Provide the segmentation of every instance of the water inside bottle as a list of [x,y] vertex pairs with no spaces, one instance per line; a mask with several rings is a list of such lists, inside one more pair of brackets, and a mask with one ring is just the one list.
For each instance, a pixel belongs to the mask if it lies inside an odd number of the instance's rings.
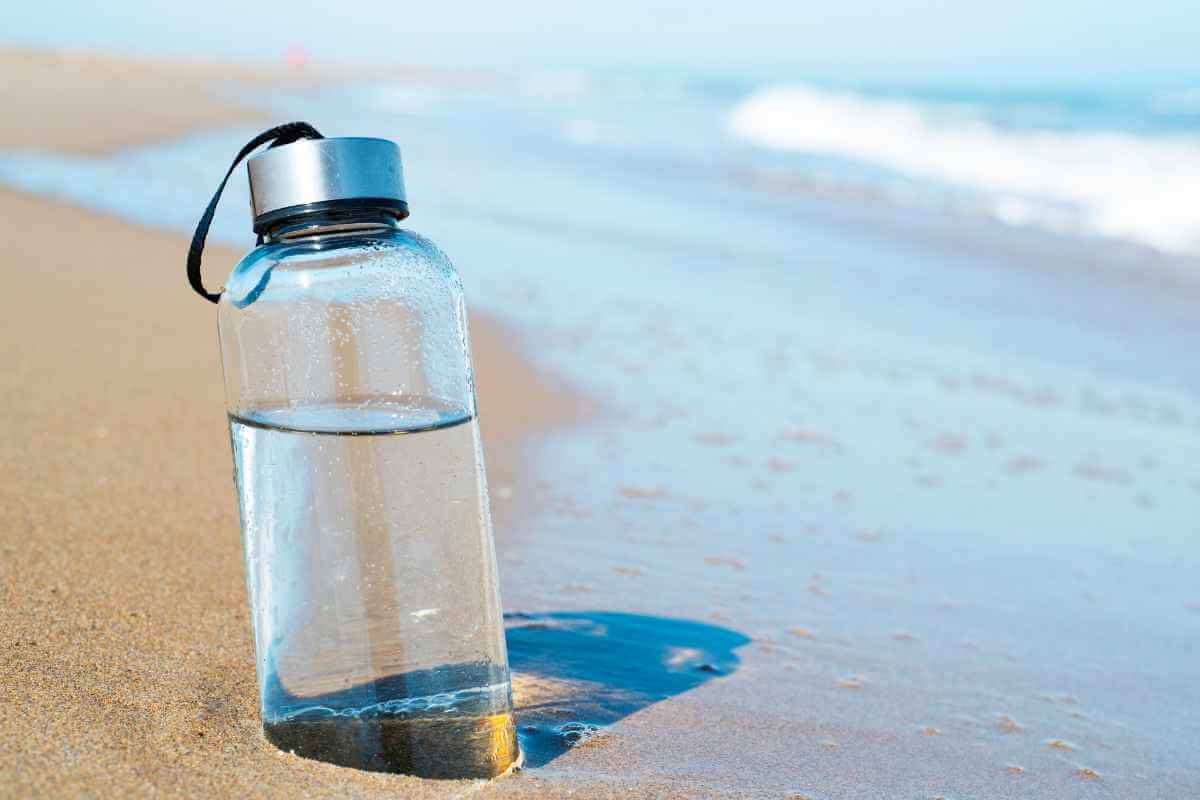
[[[491,664],[452,665],[385,679],[320,698],[290,698],[294,710],[274,718],[264,717],[264,734],[275,746],[298,755],[365,770],[405,773],[430,778],[490,778],[504,773],[517,758],[517,744],[507,675],[495,683],[483,683],[497,678]],[[413,679],[439,685],[483,684],[472,688],[409,696]],[[396,698],[362,706],[364,695]],[[275,694],[278,701],[286,695]]]
[[517,757],[508,671],[505,658],[477,422],[469,411],[429,398],[371,401],[299,407],[262,408],[230,418],[262,692],[264,729],[271,742],[297,754],[354,767],[438,777],[490,777],[505,771]]

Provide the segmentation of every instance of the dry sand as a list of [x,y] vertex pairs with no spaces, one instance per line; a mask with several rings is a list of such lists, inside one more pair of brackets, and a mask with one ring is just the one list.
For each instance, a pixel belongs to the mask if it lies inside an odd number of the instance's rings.
[[[5,247],[0,379],[5,400],[0,449],[0,795],[18,797],[185,795],[211,797],[337,796],[356,797],[546,796],[579,788],[568,779],[548,787],[525,774],[490,783],[425,781],[338,768],[279,753],[261,735],[213,308],[189,293],[183,273],[185,240],[5,190],[0,192]],[[209,81],[242,77],[238,71],[196,65],[155,68],[124,60],[17,53],[0,56],[1,148],[37,148],[92,152],[254,116],[208,92]],[[524,443],[580,400],[533,370],[514,347],[515,337],[494,320],[472,317],[481,410],[493,483],[521,484],[517,465]],[[665,787],[614,783],[588,783],[587,795],[660,796]],[[239,254],[213,247],[206,253],[206,274],[223,275]],[[512,511],[496,516],[501,543],[517,517]]]
[[260,118],[260,113],[221,96],[220,85],[236,82],[278,80],[288,77],[283,72],[194,63],[150,63],[139,59],[33,51],[11,51],[0,54],[0,93],[6,108],[0,119],[0,143],[6,149],[26,149],[76,153],[94,153],[154,141],[204,128]]
[[[99,153],[149,143],[195,131],[232,124],[268,120],[262,111],[234,99],[237,91],[279,85],[292,90],[310,88],[361,74],[360,68],[329,66],[294,68],[141,59],[135,57],[24,50],[0,50],[0,94],[5,108],[0,117],[0,148],[79,154]],[[459,85],[486,82],[491,76],[477,71],[394,67],[371,70],[371,78],[390,77],[409,81]]]

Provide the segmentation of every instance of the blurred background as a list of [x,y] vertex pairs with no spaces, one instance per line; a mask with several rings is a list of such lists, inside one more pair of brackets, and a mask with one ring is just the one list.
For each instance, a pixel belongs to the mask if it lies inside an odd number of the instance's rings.
[[[1188,796],[1200,789],[1196,638],[1200,631],[1195,514],[1200,415],[1193,343],[1200,334],[1200,10],[1184,0],[834,3],[382,3],[43,3],[0,6],[0,44],[8,47],[0,181],[12,188],[175,235],[167,255],[106,270],[117,290],[142,298],[138,314],[161,313],[159,297],[196,312],[185,330],[204,375],[160,365],[162,381],[220,382],[203,303],[186,296],[182,245],[235,152],[256,132],[283,119],[307,119],[328,135],[384,135],[402,145],[413,228],[434,238],[461,268],[472,308],[506,609],[532,614],[618,613],[703,621],[745,646],[724,662],[693,641],[663,657],[668,672],[708,664],[722,676],[665,701],[570,712],[613,733],[609,750],[573,750],[537,771],[543,778],[691,782],[719,795],[843,797]],[[212,236],[241,252],[252,245],[244,177],[234,176]],[[159,320],[157,341],[178,349],[186,337],[173,318]],[[29,303],[33,321],[64,300]],[[131,354],[144,345],[130,327],[123,342]]]
[[[456,112],[463,125],[501,126],[495,133],[519,139],[526,151],[575,146],[593,160],[604,158],[708,171],[766,192],[837,195],[845,200],[930,208],[1077,235],[1111,237],[1172,253],[1196,253],[1200,242],[1189,200],[1200,178],[1192,139],[1200,114],[1194,50],[1195,9],[1182,0],[1117,5],[1089,0],[945,4],[913,1],[881,4],[860,0],[835,4],[753,2],[703,7],[683,2],[568,4],[546,2],[415,4],[404,7],[368,0],[344,14],[323,3],[295,2],[175,4],[120,2],[99,8],[57,0],[32,7],[9,4],[0,14],[7,44],[264,64],[440,67],[474,78],[473,93],[409,92],[376,85],[359,100],[369,109],[419,117]],[[359,72],[355,82],[371,85],[370,72]]]

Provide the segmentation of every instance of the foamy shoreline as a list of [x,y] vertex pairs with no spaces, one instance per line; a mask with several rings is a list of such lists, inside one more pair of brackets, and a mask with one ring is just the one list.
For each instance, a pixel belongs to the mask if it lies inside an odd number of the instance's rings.
[[857,159],[912,178],[940,182],[969,194],[957,203],[1012,226],[1032,226],[1062,234],[1099,236],[1146,245],[1164,252],[1195,257],[1200,253],[1200,233],[1189,203],[1200,187],[1200,139],[1181,131],[1150,137],[1119,130],[1004,129],[989,123],[985,117],[971,114],[969,103],[940,107],[797,84],[770,86],[756,91],[738,103],[729,114],[730,130],[745,141],[773,150]]

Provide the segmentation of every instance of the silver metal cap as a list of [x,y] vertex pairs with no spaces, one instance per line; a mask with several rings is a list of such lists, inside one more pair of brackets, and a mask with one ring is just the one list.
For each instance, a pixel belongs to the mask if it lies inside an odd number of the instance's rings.
[[321,139],[305,139],[264,151],[247,161],[254,228],[259,232],[278,219],[303,211],[314,204],[351,205],[376,205],[392,209],[401,220],[408,215],[399,146],[392,141],[374,138],[341,137]]

